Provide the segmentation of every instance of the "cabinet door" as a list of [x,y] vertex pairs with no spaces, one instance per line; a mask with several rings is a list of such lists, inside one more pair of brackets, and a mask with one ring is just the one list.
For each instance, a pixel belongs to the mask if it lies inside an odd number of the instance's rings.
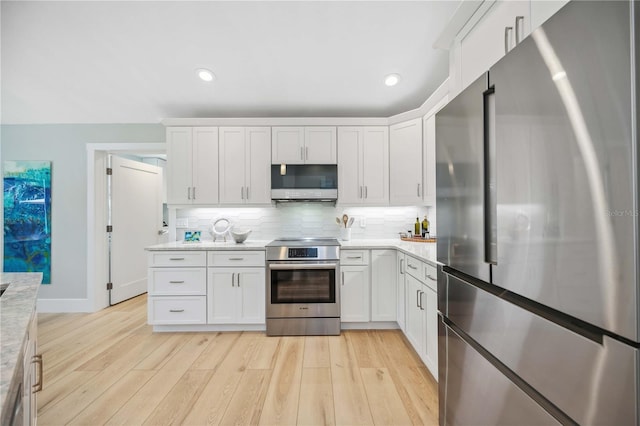
[[338,203],[345,204],[358,204],[362,203],[363,198],[363,189],[361,181],[362,177],[361,169],[362,165],[360,150],[362,143],[363,132],[362,128],[356,127],[338,127],[338,139],[337,143],[338,149]]
[[397,124],[390,127],[390,204],[395,205],[422,205],[422,190],[422,119],[416,119],[406,122]]
[[265,324],[265,268],[247,268],[238,272],[236,283],[236,289],[240,294],[239,300],[237,322],[245,324]]
[[372,250],[371,255],[371,318],[372,321],[396,321],[397,315],[396,299],[397,295],[396,283],[397,277],[396,264],[397,256],[395,250]]
[[425,316],[426,324],[425,347],[425,363],[431,372],[433,376],[437,381],[438,375],[438,322],[437,299],[437,294],[432,288],[425,288],[424,291]]
[[304,164],[304,127],[272,127],[272,164]]
[[361,148],[362,162],[361,160],[362,176],[362,180],[364,188],[363,200],[365,204],[373,204],[375,205],[388,204],[389,200],[389,135],[387,127],[364,127]]
[[207,295],[207,322],[213,324],[236,323],[236,310],[238,294],[236,284],[237,271],[229,268],[208,268]]
[[246,153],[245,146],[245,131],[244,127],[222,127],[220,130],[220,156],[219,160],[220,182],[220,204],[240,204],[245,202],[245,157]]
[[305,149],[304,158],[306,164],[337,164],[336,145],[336,127],[305,127],[305,134],[304,141]]
[[423,126],[423,175],[424,179],[423,183],[424,193],[423,200],[425,205],[431,206],[435,206],[436,200],[436,130],[435,122],[436,113],[448,103],[448,96],[444,96],[427,115],[424,119]]
[[405,274],[406,292],[406,327],[405,332],[406,336],[418,354],[423,358],[424,348],[425,333],[424,322],[424,311],[420,308],[421,300],[422,284],[415,278],[409,274]]
[[167,159],[167,204],[191,204],[192,173],[192,128],[188,127],[169,127],[166,131]]
[[195,204],[218,204],[218,128],[216,127],[197,127],[193,129],[193,181],[192,202]]
[[271,129],[268,127],[247,127],[245,133],[245,139],[248,151],[246,158],[246,176],[245,180],[246,188],[246,202],[252,204],[267,204],[271,203],[271,174],[270,170],[271,146]]
[[341,322],[369,322],[369,306],[370,302],[369,291],[369,266],[341,266],[342,281],[340,290],[341,306]]
[[396,298],[397,302],[397,315],[396,320],[401,330],[405,331],[406,312],[405,307],[406,303],[405,292],[405,274],[406,262],[404,253],[397,252],[397,294]]
[[460,41],[460,59],[459,70],[461,78],[461,89],[465,88],[506,54],[505,45],[505,28],[510,27],[512,28],[508,41],[510,50],[515,44],[516,16],[523,16],[524,20],[520,22],[521,38],[526,37],[530,32],[530,1],[517,0],[519,1],[496,1],[481,19]]

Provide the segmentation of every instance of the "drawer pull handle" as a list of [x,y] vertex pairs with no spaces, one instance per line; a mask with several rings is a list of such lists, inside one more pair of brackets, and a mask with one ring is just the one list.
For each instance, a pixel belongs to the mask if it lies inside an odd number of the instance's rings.
[[186,259],[183,257],[179,257],[181,258],[171,258],[168,260],[173,261],[181,261]]
[[32,393],[36,393],[42,390],[43,388],[43,359],[41,354],[37,354],[32,357],[32,363],[34,363],[38,365],[38,374],[37,372],[38,379],[37,383],[35,383],[32,387]]
[[347,256],[348,259],[362,259],[362,256]]
[[437,281],[437,279],[432,276],[428,274],[427,273],[427,278],[433,281]]
[[412,269],[416,270],[419,269],[415,266],[409,263],[407,263],[407,266]]
[[185,283],[185,281],[169,281],[170,284],[181,284]]
[[240,261],[245,259],[241,257],[237,258],[229,258],[229,260],[234,261]]
[[184,309],[170,309],[169,312],[174,313],[179,313],[184,312]]

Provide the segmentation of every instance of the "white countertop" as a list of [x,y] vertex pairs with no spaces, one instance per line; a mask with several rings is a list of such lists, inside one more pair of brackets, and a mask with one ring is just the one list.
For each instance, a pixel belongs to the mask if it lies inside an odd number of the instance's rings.
[[7,409],[12,397],[7,395],[13,380],[22,380],[22,377],[14,377],[22,348],[24,344],[31,317],[35,311],[37,295],[42,279],[42,273],[0,273],[0,282],[5,283],[10,283],[6,291],[0,299],[0,406],[3,411]]
[[[358,239],[360,240],[339,241],[342,249],[395,249],[437,266],[437,258],[436,243],[408,242],[397,239]],[[232,241],[228,242],[222,242],[204,241],[196,243],[186,243],[182,241],[173,242],[146,247],[147,251],[159,251],[204,250],[208,251],[215,250],[264,250],[266,245],[271,241],[261,240],[249,240],[239,244]]]

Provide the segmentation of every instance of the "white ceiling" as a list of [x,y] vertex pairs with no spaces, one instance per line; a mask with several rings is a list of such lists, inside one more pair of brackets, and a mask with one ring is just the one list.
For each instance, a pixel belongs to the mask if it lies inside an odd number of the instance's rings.
[[[155,123],[164,118],[190,117],[385,117],[418,107],[446,79],[448,72],[448,53],[431,47],[458,6],[460,1],[287,1],[283,2],[261,1],[168,1],[118,2],[75,1],[67,2],[1,1],[1,32],[2,124],[42,123]],[[218,77],[211,83],[204,83],[196,77],[195,70],[201,67],[210,68]],[[402,75],[402,81],[394,88],[383,85],[384,75],[394,72]]]

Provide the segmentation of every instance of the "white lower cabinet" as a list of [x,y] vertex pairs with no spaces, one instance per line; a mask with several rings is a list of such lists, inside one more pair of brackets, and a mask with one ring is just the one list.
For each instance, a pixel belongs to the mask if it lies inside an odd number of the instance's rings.
[[370,289],[371,283],[369,265],[369,250],[341,250],[340,257],[340,266],[341,274],[340,281],[341,322],[370,322]]
[[211,251],[208,255],[207,290],[207,312],[209,324],[265,324],[265,251]]
[[419,280],[412,276],[407,274],[405,277],[406,289],[406,321],[405,334],[417,353],[423,358],[426,338],[426,320],[425,311],[421,304],[422,295],[424,286]]
[[148,323],[152,325],[190,325],[207,323],[206,294],[206,252],[165,251],[155,251],[149,253],[148,284]]
[[211,251],[153,251],[149,253],[148,286],[148,323],[156,326],[181,325],[228,324],[265,324],[265,252],[257,250],[253,251],[232,250],[222,251]]
[[397,264],[397,259],[396,250],[371,250],[371,321],[397,321],[397,304],[396,300],[397,294],[396,286],[397,276],[396,268]]
[[207,280],[208,318],[208,323],[213,324],[265,324],[265,272],[264,267],[232,268],[215,268],[208,268]]
[[406,321],[404,331],[408,339],[436,380],[438,376],[438,347],[437,279],[436,267],[409,256],[405,256],[407,268],[404,275],[405,289],[406,289],[405,300]]
[[206,324],[207,320],[206,315],[206,296],[160,296],[148,298],[148,314],[149,324],[158,325],[183,325]]
[[406,322],[406,311],[405,307],[406,303],[405,298],[405,275],[406,261],[404,252],[396,251],[397,261],[397,272],[396,291],[397,289],[396,299],[397,303],[396,320],[401,330],[405,332]]

